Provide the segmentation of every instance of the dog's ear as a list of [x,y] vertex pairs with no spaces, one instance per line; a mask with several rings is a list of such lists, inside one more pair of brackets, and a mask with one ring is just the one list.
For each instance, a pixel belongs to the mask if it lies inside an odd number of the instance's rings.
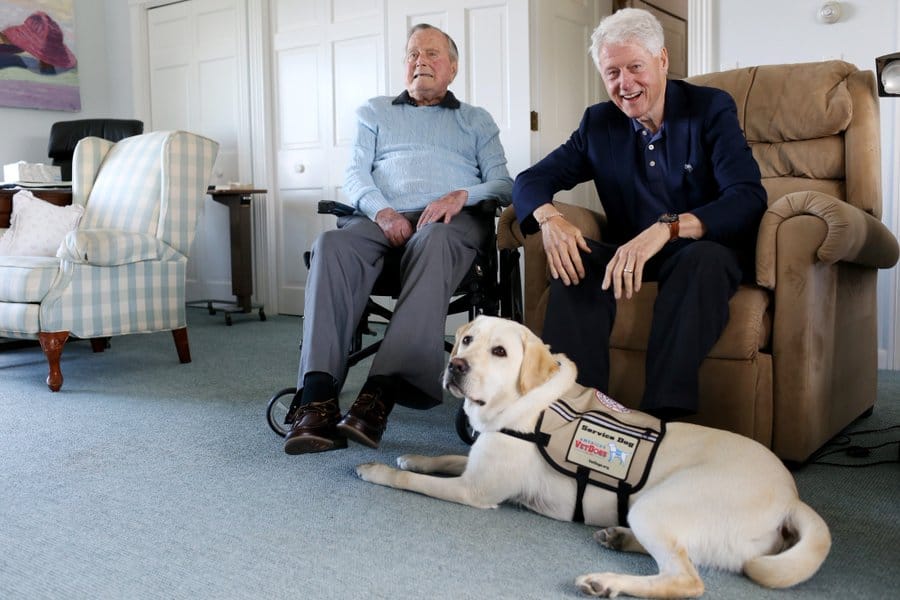
[[455,356],[461,339],[463,338],[465,334],[475,321],[471,321],[460,326],[457,330],[455,334],[455,338],[454,345],[450,354],[451,357]]
[[553,357],[547,345],[539,338],[529,332],[523,336],[524,352],[519,374],[518,386],[521,396],[549,380],[559,369],[559,364]]

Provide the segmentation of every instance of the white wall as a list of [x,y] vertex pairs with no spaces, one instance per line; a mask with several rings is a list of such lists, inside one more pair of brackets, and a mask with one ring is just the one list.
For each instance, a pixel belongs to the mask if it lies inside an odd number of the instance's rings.
[[[900,50],[900,0],[857,0],[840,2],[842,16],[839,22],[830,25],[819,22],[816,15],[825,0],[752,0],[714,0],[713,47],[717,49],[715,64],[722,70],[752,65],[805,62],[829,59],[841,59],[854,64],[861,69],[874,70],[874,58]],[[880,100],[882,128],[883,220],[900,238],[900,131],[900,98],[884,98]],[[880,367],[900,370],[900,283],[898,267],[879,273],[879,329]]]
[[47,155],[48,133],[53,122],[64,120],[107,117],[116,118],[133,118],[130,55],[130,38],[127,0],[75,0],[75,42],[73,50],[77,58],[82,110],[78,112],[52,111],[0,107],[0,121],[3,131],[0,141],[0,165],[23,160],[34,162],[49,162]]

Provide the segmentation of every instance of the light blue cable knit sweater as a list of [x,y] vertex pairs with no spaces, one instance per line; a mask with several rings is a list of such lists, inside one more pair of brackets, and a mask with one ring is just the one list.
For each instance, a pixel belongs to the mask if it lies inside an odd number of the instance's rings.
[[378,211],[390,206],[399,212],[420,211],[429,203],[452,191],[463,189],[468,191],[468,206],[490,197],[496,198],[504,205],[511,201],[512,180],[507,170],[505,154],[499,139],[499,130],[487,110],[462,103],[458,110],[437,106],[418,107],[407,104],[392,104],[392,97],[377,97],[370,100],[357,110],[358,129],[346,175],[344,191],[355,208],[373,220]]

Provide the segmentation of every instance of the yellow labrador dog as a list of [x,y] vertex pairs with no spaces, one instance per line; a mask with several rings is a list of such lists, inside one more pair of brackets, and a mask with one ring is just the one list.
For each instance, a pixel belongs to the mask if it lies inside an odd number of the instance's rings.
[[[695,565],[742,572],[761,585],[774,588],[790,587],[812,577],[826,558],[831,542],[829,530],[823,519],[799,498],[793,478],[777,457],[762,445],[739,434],[678,422],[668,424],[643,486],[627,500],[627,527],[618,526],[617,493],[587,484],[582,500],[584,523],[602,527],[594,536],[601,545],[617,550],[649,553],[655,560],[660,572],[650,577],[613,573],[591,573],[576,578],[577,588],[590,595],[612,597],[622,594],[654,598],[698,597],[705,589]],[[532,433],[543,412],[575,384],[576,368],[563,354],[552,355],[546,345],[523,325],[493,317],[480,317],[459,329],[450,362],[443,379],[445,389],[464,399],[464,408],[473,427],[480,433],[467,456],[399,456],[399,470],[376,462],[357,466],[357,474],[364,480],[479,508],[493,508],[508,500],[552,518],[571,521],[576,498],[576,480],[550,466],[533,442],[504,432]]]

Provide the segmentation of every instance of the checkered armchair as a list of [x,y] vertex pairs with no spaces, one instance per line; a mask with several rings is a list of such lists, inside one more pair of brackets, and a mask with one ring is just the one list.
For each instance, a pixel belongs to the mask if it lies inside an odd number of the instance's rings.
[[53,392],[61,389],[60,355],[69,336],[91,339],[94,350],[101,352],[110,336],[171,330],[181,363],[191,362],[186,326],[185,301],[186,265],[219,144],[209,139],[182,131],[158,132],[127,138],[115,143],[92,136],[79,141],[73,157],[73,203],[84,206],[84,215],[77,229],[68,233],[54,257],[0,257],[0,337],[39,339],[49,364],[48,385]]

